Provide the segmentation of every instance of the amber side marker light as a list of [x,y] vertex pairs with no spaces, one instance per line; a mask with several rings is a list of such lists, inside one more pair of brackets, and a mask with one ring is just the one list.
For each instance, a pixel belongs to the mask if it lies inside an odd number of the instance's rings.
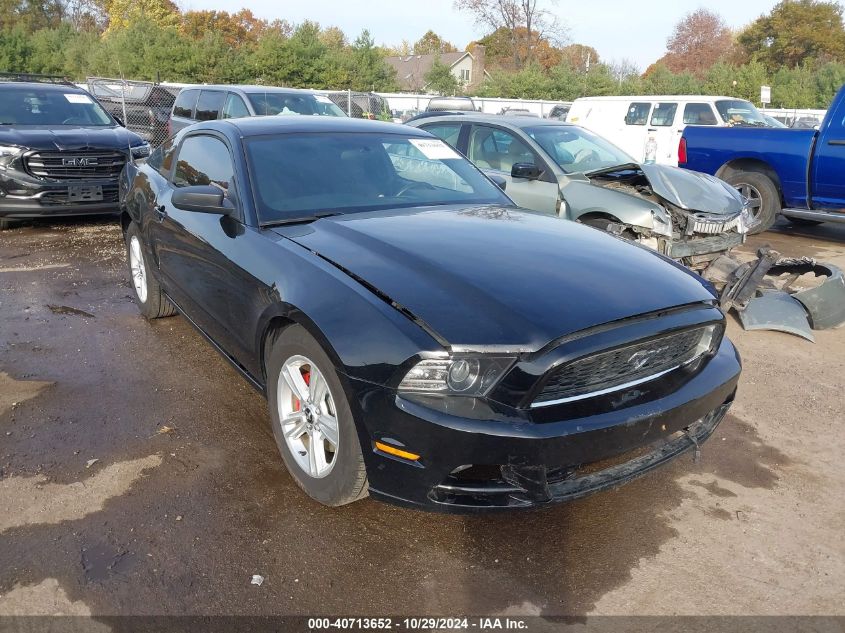
[[381,451],[411,461],[416,461],[420,459],[419,455],[403,450],[382,442],[375,441],[375,447]]

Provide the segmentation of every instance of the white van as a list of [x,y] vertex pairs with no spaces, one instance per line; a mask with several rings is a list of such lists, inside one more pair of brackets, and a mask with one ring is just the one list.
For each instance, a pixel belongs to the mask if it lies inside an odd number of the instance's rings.
[[566,120],[592,130],[615,144],[639,161],[647,163],[649,158],[658,163],[677,166],[678,160],[677,152],[681,135],[686,125],[707,125],[718,126],[743,125],[768,126],[756,107],[746,100],[723,96],[615,96],[578,98],[573,103]]

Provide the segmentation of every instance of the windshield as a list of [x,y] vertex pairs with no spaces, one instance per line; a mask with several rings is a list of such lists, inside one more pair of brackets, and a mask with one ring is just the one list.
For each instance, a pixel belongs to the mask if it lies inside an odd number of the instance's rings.
[[769,125],[761,114],[754,105],[747,101],[743,100],[720,100],[715,103],[718,112],[724,122],[731,126],[740,125],[762,126],[769,127]]
[[565,173],[577,173],[591,171],[628,163],[636,163],[634,159],[609,142],[585,129],[575,126],[550,125],[528,128],[524,131],[541,146],[553,161],[554,160]]
[[324,213],[345,213],[405,207],[456,204],[464,205],[513,204],[497,187],[464,158],[439,139],[386,134],[329,132],[256,137],[246,141],[247,155],[261,223],[265,224],[315,216]]
[[248,97],[257,115],[302,115],[335,116],[342,117],[347,115],[326,96],[320,95],[289,93],[269,93],[257,93],[249,94]]
[[11,90],[6,92],[0,103],[0,125],[11,125],[56,126],[61,125],[94,126],[112,126],[116,123],[92,97],[84,93],[34,89],[32,90]]

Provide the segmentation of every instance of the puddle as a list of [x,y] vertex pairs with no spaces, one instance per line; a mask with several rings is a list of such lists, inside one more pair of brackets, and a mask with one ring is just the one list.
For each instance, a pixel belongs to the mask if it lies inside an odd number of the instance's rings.
[[4,372],[0,372],[0,415],[20,404],[35,397],[46,387],[53,383],[43,381],[23,380],[17,380]]
[[144,470],[158,466],[163,459],[158,455],[152,455],[144,458],[110,464],[89,478],[69,484],[48,483],[46,476],[21,477],[13,476],[0,480],[0,507],[5,510],[0,516],[0,534],[7,530],[23,526],[43,524],[54,524],[69,520],[77,520],[102,509],[105,502],[114,497],[124,494],[142,474]]

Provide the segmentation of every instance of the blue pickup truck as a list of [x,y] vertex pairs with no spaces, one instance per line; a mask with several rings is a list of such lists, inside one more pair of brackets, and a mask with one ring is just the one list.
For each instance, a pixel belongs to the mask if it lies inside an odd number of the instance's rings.
[[837,93],[819,129],[790,129],[744,125],[732,127],[686,126],[680,141],[678,152],[681,167],[714,175],[730,183],[749,199],[757,222],[751,229],[751,233],[761,232],[772,226],[779,212],[798,223],[845,222],[845,85]]

